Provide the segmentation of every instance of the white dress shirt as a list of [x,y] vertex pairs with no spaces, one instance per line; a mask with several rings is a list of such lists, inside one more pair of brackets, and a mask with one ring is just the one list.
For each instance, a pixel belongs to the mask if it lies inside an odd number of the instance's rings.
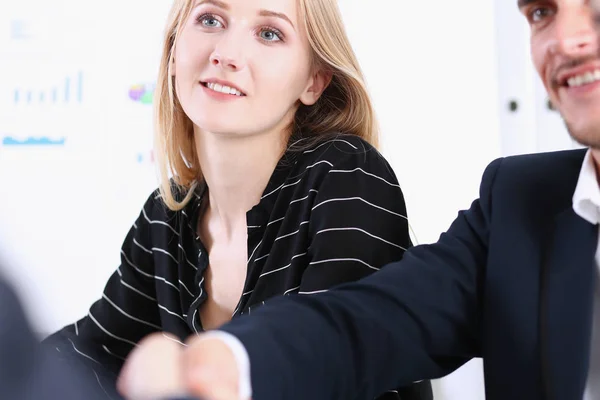
[[[573,208],[576,213],[587,221],[600,227],[600,189],[596,174],[595,166],[591,151],[587,150],[573,198]],[[593,326],[589,371],[585,393],[583,400],[600,400],[600,233],[599,242],[595,256],[597,271],[596,277],[597,281],[595,295]],[[236,360],[240,378],[240,398],[246,400],[250,399],[252,391],[251,386],[249,355],[241,342],[234,336],[228,333],[219,331],[212,331],[202,336],[206,338],[218,338],[224,341],[232,351]]]
[[[589,149],[583,162],[580,174],[573,198],[573,208],[576,213],[584,219],[591,223],[600,227],[600,187],[598,182],[594,160]],[[584,400],[600,400],[600,233],[599,236],[599,244],[596,250],[595,256],[596,272],[596,287],[594,299],[594,308],[593,327],[589,370]]]

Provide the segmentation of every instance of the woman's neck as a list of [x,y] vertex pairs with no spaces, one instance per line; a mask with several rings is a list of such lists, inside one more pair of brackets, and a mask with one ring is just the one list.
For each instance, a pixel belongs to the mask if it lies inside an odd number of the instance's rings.
[[286,139],[281,132],[276,132],[243,137],[217,135],[196,130],[195,135],[195,141],[203,177],[208,187],[208,198],[207,211],[218,223],[226,236],[230,237],[234,235],[236,229],[245,229],[246,214],[254,205],[258,204],[263,192],[269,181],[278,162],[284,153],[286,145]]

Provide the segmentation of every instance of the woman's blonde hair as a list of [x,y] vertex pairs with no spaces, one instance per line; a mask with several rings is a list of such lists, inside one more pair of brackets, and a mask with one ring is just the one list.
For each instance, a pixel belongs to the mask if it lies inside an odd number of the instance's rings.
[[[293,139],[301,139],[303,149],[312,145],[328,135],[341,133],[359,136],[377,148],[378,144],[378,126],[371,101],[360,66],[348,39],[336,0],[300,0],[300,19],[304,23],[312,53],[313,67],[331,73],[331,81],[317,102],[311,106],[299,105],[290,132]],[[193,124],[184,112],[175,94],[174,79],[171,73],[175,45],[194,4],[194,0],[174,0],[168,20],[154,100],[155,122],[155,154],[161,181],[160,190],[164,203],[172,210],[180,210],[189,202],[202,178],[202,174],[193,136]]]

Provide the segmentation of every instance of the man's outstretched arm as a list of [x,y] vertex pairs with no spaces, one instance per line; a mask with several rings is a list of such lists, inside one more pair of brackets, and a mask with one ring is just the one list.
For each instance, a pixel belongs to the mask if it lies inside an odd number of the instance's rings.
[[[327,292],[311,295],[280,296],[271,300],[248,316],[238,317],[218,330],[192,338],[187,348],[173,356],[181,358],[183,379],[187,391],[211,400],[227,399],[245,392],[244,380],[251,380],[252,399],[256,400],[271,399],[290,400],[352,398],[374,398],[387,390],[406,385],[414,381],[441,377],[451,372],[471,358],[480,355],[480,330],[483,292],[492,208],[490,192],[501,161],[497,160],[488,167],[482,182],[479,199],[473,202],[469,210],[461,212],[448,230],[435,244],[418,246],[407,251],[402,259],[357,282],[341,285]],[[143,376],[148,363],[132,362],[127,369],[132,375]],[[152,349],[142,347],[134,351],[142,360],[147,354],[152,360]],[[134,381],[122,375],[123,383]]]
[[[461,212],[448,230],[436,244],[419,246],[408,251],[401,260],[358,282],[346,284],[328,292],[307,296],[290,296],[273,299],[250,316],[237,318],[220,329],[241,341],[249,358],[253,399],[299,399],[372,398],[386,390],[420,380],[440,377],[450,373],[469,359],[480,354],[479,336],[481,316],[481,300],[487,253],[490,221],[492,210],[490,198],[491,186],[501,161],[496,161],[489,166],[484,175],[479,199],[474,202],[469,210]],[[213,339],[207,340],[201,336],[192,340],[185,353],[187,381],[196,393],[209,395],[216,386],[232,383],[219,377],[219,370],[238,370],[231,349],[222,351]]]

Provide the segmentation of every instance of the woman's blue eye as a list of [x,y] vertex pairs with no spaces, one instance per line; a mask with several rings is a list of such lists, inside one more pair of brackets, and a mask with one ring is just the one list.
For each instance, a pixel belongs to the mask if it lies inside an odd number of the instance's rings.
[[204,16],[202,16],[199,20],[203,26],[214,28],[222,27],[221,26],[221,24],[219,20],[212,16],[208,15]]
[[260,33],[261,40],[262,39],[266,41],[272,42],[281,40],[281,37],[275,32],[271,30],[262,30]]

